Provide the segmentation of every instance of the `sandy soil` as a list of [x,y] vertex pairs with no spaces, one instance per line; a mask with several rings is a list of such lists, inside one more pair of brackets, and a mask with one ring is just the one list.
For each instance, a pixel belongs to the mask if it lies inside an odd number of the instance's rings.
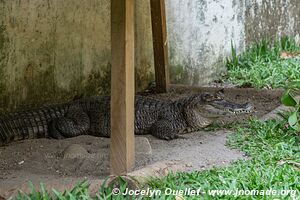
[[[97,179],[102,178],[108,175],[109,157],[109,138],[98,138],[91,136],[81,136],[79,137],[62,140],[44,139],[30,140],[13,143],[10,146],[0,147],[0,192],[11,191],[16,189],[30,181],[37,183],[40,181],[46,182],[49,180],[62,180],[67,181],[68,179],[88,177],[90,179]],[[182,139],[174,140],[169,142],[157,139],[151,136],[147,136],[152,148],[152,154],[138,154],[136,161],[137,168],[163,160],[182,160],[187,163],[188,171],[206,169],[215,166],[226,165],[232,161],[244,157],[242,153],[225,147],[227,131],[220,131],[216,133],[212,132],[198,132],[185,135],[186,139]],[[227,99],[237,102],[242,103],[249,101],[253,104],[256,110],[251,116],[247,115],[223,119],[218,122],[223,123],[246,119],[254,115],[260,117],[271,111],[280,105],[279,99],[282,94],[282,90],[263,90],[228,88],[224,90]],[[216,88],[195,88],[180,86],[172,87],[169,94],[154,95],[159,98],[174,99],[193,93],[206,91],[213,92],[217,90]],[[64,158],[64,150],[72,144],[78,144],[86,150],[83,156],[75,158]],[[153,94],[147,94],[152,96]]]

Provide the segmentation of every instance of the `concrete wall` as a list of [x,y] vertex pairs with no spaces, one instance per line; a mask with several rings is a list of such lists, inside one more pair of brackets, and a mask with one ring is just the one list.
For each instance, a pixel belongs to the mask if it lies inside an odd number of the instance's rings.
[[290,35],[299,37],[300,31],[300,0],[254,0],[256,1],[246,0],[245,25],[245,39],[248,44],[266,36],[279,36]]
[[[24,104],[39,104],[50,101],[57,101],[69,99],[78,94],[89,96],[109,93],[110,81],[110,0],[0,0],[0,111],[14,108]],[[194,85],[205,84],[217,78],[226,71],[223,62],[224,58],[230,54],[231,40],[241,52],[249,43],[265,36],[284,35],[295,35],[299,33],[300,27],[299,21],[300,1],[294,0],[198,0],[166,0],[171,79],[173,83],[182,83]],[[138,90],[146,87],[153,78],[153,57],[149,0],[136,1],[136,84]]]
[[228,55],[231,45],[231,41],[235,41],[240,49],[244,49],[244,5],[241,1],[191,0],[182,1],[180,0],[167,0],[167,10],[168,24],[169,44],[170,52],[171,78],[173,82],[196,85],[208,83],[219,74],[225,71],[223,64],[223,58]]
[[[14,108],[23,104],[38,104],[49,101],[58,101],[72,98],[77,94],[94,95],[108,93],[110,88],[110,0],[0,0],[0,90],[0,106],[3,110]],[[153,76],[153,59],[151,31],[150,10],[149,0],[137,1],[136,8],[137,12],[136,33],[136,60],[137,88],[145,87]]]
[[187,0],[183,1],[179,0],[166,0],[167,4],[168,30],[169,38],[171,73],[171,80],[174,82],[195,85],[200,85],[205,84],[219,77],[226,69],[223,63],[225,57],[231,54],[231,40],[239,51],[242,51],[248,45],[254,41],[258,40],[267,36],[272,37],[279,35],[287,35],[296,36],[300,30],[300,1],[296,0]]

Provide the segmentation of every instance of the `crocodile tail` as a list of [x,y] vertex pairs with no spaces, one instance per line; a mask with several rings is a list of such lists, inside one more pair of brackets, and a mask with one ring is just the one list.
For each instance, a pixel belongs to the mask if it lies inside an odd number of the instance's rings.
[[38,109],[12,113],[0,116],[0,146],[15,141],[27,139],[44,138],[49,136],[49,132],[48,127],[49,122],[56,118],[63,116],[65,110],[58,106],[54,107],[45,107]]

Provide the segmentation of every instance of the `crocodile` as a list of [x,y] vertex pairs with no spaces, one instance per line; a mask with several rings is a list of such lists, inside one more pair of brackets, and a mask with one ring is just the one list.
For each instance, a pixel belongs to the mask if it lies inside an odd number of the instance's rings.
[[[47,138],[62,139],[87,134],[102,137],[110,137],[110,96],[103,96],[84,99],[79,99],[64,103],[43,106],[38,108],[0,115],[0,147],[14,141],[28,139]],[[207,93],[194,94],[178,100],[164,100],[138,95],[135,96],[135,122],[134,124],[135,134],[150,134],[161,139],[170,140],[178,138],[181,133],[194,131],[209,125],[217,118],[226,116],[253,112],[253,107],[249,102],[244,104],[239,104],[228,101],[224,99],[224,95],[219,92],[213,94]]]

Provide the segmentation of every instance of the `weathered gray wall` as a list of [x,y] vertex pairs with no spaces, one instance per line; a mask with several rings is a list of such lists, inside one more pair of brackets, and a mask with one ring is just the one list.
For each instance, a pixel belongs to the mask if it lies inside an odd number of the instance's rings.
[[300,0],[254,0],[256,1],[246,0],[245,25],[245,39],[248,45],[249,44],[257,40],[266,36],[270,37],[279,36],[290,35],[295,36],[299,36],[300,30]]
[[295,36],[299,34],[300,28],[300,0],[184,0],[166,0],[167,4],[168,30],[169,38],[171,73],[171,78],[173,82],[195,85],[200,85],[205,84],[219,77],[226,69],[223,61],[231,52],[231,40],[239,51],[241,51],[252,42],[265,37],[274,37],[280,35],[288,35]]
[[[96,95],[109,92],[110,83],[110,0],[0,0],[0,90],[1,108],[13,108],[23,104],[39,104],[50,100],[54,101],[72,98],[76,94]],[[137,12],[136,33],[136,60],[137,88],[145,87],[153,76],[151,69],[153,53],[151,46],[151,28],[149,0],[137,1],[136,8]]]
[[[0,0],[0,109],[11,109],[23,104],[39,104],[44,102],[68,99],[77,94],[95,95],[109,92],[110,80],[110,0]],[[182,83],[194,85],[201,85],[217,78],[226,71],[223,62],[225,57],[230,54],[232,40],[240,52],[247,44],[265,36],[286,35],[299,35],[300,1],[296,0],[186,0],[166,0],[171,79],[173,83]],[[136,79],[137,89],[145,88],[153,78],[153,57],[149,0],[136,1]]]
[[173,82],[177,82],[196,85],[208,83],[219,74],[225,71],[223,64],[223,59],[227,56],[231,46],[231,41],[235,41],[240,49],[244,49],[244,5],[242,1],[237,1],[197,0],[167,0],[168,33],[169,35],[170,62],[171,68],[171,78]]

